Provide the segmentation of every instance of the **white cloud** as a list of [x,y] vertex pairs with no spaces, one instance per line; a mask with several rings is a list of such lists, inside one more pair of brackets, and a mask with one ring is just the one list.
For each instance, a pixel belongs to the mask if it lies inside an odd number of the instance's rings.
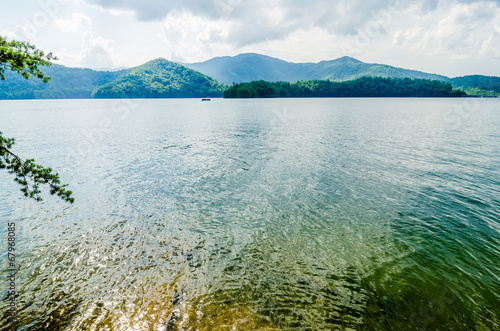
[[[268,41],[283,40],[296,31],[306,30],[318,27],[336,36],[356,35],[368,28],[367,22],[376,22],[373,18],[383,12],[390,12],[394,15],[394,10],[398,8],[402,12],[409,9],[413,11],[417,10],[424,19],[437,10],[445,11],[451,8],[460,7],[464,8],[475,4],[479,7],[495,7],[498,2],[474,0],[417,0],[407,1],[397,0],[390,2],[375,0],[311,0],[306,3],[301,0],[257,0],[253,1],[231,0],[218,0],[210,2],[199,0],[176,0],[168,1],[146,0],[85,0],[89,3],[107,10],[118,10],[133,11],[139,21],[163,21],[167,16],[171,19],[182,17],[186,12],[207,22],[217,22],[221,20],[229,23],[232,28],[225,35],[224,41],[236,47],[242,47]],[[411,36],[411,28],[406,27],[408,31],[400,31],[398,39],[402,39],[405,33]],[[209,41],[220,42],[220,34],[213,34]],[[440,29],[443,38],[454,37],[450,34],[443,34],[446,29]],[[465,12],[462,16],[456,18],[468,18]],[[379,29],[376,33],[386,33]],[[476,13],[468,16],[474,18]],[[423,32],[429,31],[426,26]],[[433,22],[429,20],[426,24]],[[481,16],[477,17],[482,20]]]
[[86,32],[84,35],[84,41],[83,50],[81,53],[80,65],[87,68],[92,68],[96,69],[103,68],[110,68],[114,66],[114,62],[111,55],[113,51],[111,45],[113,41],[111,40],[106,40],[99,36],[95,37],[91,32]]
[[224,41],[232,27],[232,23],[222,20],[212,21],[205,18],[199,17],[187,12],[168,15],[166,19],[161,23],[161,37],[172,60],[176,60],[182,62],[192,62],[209,57],[215,51],[227,51],[232,47]]
[[14,39],[16,36],[17,35],[13,32],[8,30],[0,30],[0,36],[7,37],[9,39]]
[[92,29],[92,21],[90,17],[86,15],[79,13],[72,14],[71,19],[56,19],[54,22],[55,26],[61,31],[65,33],[76,33],[80,31],[87,31]]
[[459,61],[460,60],[464,60],[469,58],[469,55],[465,54],[455,54],[451,56],[451,60],[455,60]]
[[73,13],[68,19],[59,18],[54,21],[54,26],[61,32],[65,34],[77,34],[81,39],[81,43],[77,52],[70,52],[67,48],[63,48],[60,53],[59,57],[66,63],[76,66],[97,69],[105,67],[113,67],[115,63],[113,57],[112,39],[106,39],[98,35],[95,35],[93,22],[91,17],[82,13]]
[[94,69],[107,68],[113,68],[117,66],[113,58],[113,54],[112,41],[103,39],[102,37],[94,37],[91,32],[86,32],[84,35],[84,39],[82,47],[76,52],[72,49],[68,49],[67,47],[63,47],[56,52],[58,57],[60,58],[64,65],[72,67],[81,67]]
[[500,32],[497,30],[489,36],[487,40],[486,40],[482,43],[480,53],[488,57],[491,57],[495,59],[500,59]]
[[86,0],[90,3],[111,10],[133,10],[140,21],[160,21],[167,17],[179,17],[187,12],[204,20],[215,22],[222,20],[232,23],[232,27],[227,36],[227,42],[242,46],[272,40],[280,40],[297,31],[314,27],[319,27],[335,34],[356,34],[361,26],[372,17],[373,13],[382,10],[392,10],[396,7],[402,7],[404,2],[389,3],[376,0],[343,0],[335,2],[323,0],[309,0],[306,5],[302,0],[257,0],[253,1],[231,0],[219,0],[212,2],[197,0],[178,1],[128,0],[123,1],[113,0]]
[[436,12],[428,15],[420,19],[419,22],[408,28],[395,32],[393,40],[395,45],[406,48],[419,54],[427,56],[449,52],[453,54],[461,53],[463,59],[465,54],[476,54],[487,37],[491,35],[491,30],[494,22],[500,13],[500,8],[493,3],[485,3],[457,4],[449,8],[449,10]]

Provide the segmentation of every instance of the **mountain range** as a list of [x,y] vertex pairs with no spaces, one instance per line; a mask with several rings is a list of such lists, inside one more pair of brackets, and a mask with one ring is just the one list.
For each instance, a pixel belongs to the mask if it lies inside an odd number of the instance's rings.
[[47,85],[36,79],[26,80],[16,73],[8,72],[5,81],[0,81],[0,99],[47,99],[70,98],[145,98],[222,96],[223,91],[231,84],[258,80],[292,82],[300,80],[328,80],[337,82],[357,79],[365,76],[395,78],[409,78],[437,80],[449,83],[456,89],[460,89],[471,95],[500,95],[500,77],[494,77],[477,75],[452,78],[441,75],[400,68],[382,64],[366,63],[350,57],[344,57],[334,60],[315,63],[294,63],[258,54],[249,53],[230,57],[217,57],[204,62],[179,64],[160,58],[134,68],[111,71],[98,71],[89,69],[71,68],[55,64],[42,70],[53,79]]
[[347,56],[334,60],[315,63],[294,63],[258,54],[247,53],[238,55],[234,57],[217,57],[202,63],[184,64],[189,67],[208,75],[226,84],[263,80],[273,82],[277,81],[294,82],[300,80],[322,80],[341,81],[352,80],[367,76],[394,78],[413,78],[439,80],[443,81],[449,79],[448,77],[411,70],[397,68],[386,65],[365,63]]

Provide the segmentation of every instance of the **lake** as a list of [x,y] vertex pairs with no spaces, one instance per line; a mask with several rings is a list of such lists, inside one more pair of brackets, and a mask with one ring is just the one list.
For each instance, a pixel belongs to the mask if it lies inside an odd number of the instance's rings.
[[[156,100],[98,100],[0,101],[0,129],[6,137],[16,137],[14,151],[24,158],[35,158],[38,163],[52,167],[73,192],[76,200],[73,206],[47,194],[42,203],[26,200],[8,172],[0,171],[0,273],[2,330],[371,330],[499,330],[500,322],[500,99],[349,99],[197,100]],[[16,223],[16,289],[17,321],[9,322],[8,303],[7,223]]]

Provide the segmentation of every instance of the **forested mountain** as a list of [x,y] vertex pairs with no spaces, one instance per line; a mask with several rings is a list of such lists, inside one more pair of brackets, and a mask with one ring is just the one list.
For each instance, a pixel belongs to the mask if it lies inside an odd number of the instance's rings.
[[302,74],[301,80],[326,80],[339,81],[354,80],[365,76],[374,77],[397,78],[412,78],[419,79],[442,80],[447,80],[448,78],[444,76],[434,74],[430,74],[418,71],[393,67],[388,65],[365,63],[350,57],[344,57],[330,61],[323,61],[316,64],[311,64]]
[[0,81],[0,99],[81,99],[90,98],[93,90],[97,87],[110,82],[126,74],[129,70],[121,70],[112,72],[104,71],[97,71],[89,69],[74,68],[70,68],[55,64],[50,67],[43,68],[43,72],[53,79],[48,83],[44,84],[41,80],[35,79],[26,80],[20,75],[10,71],[6,72],[6,81]]
[[212,78],[176,63],[163,59],[156,59],[133,69],[125,75],[105,85],[98,88],[92,93],[92,97],[97,98],[161,98],[184,97],[202,97],[207,96],[220,97],[227,86],[218,82]]
[[394,78],[410,78],[444,80],[449,79],[444,76],[432,74],[411,70],[403,69],[381,64],[373,64],[365,63],[350,57],[344,57],[334,60],[315,63],[293,63],[266,56],[251,54],[243,54],[233,57],[219,57],[201,63],[185,64],[187,66],[201,72],[227,84],[255,81],[257,80],[294,82],[298,80],[325,80],[340,81],[351,80],[366,76]]
[[203,62],[184,65],[199,71],[227,84],[256,81],[261,80],[274,82],[281,81],[292,83],[301,80],[321,80],[342,81],[353,80],[363,77],[408,78],[437,80],[451,83],[453,87],[465,91],[471,95],[500,95],[500,77],[474,76],[457,77],[452,79],[446,76],[405,69],[382,64],[365,63],[350,57],[344,57],[334,60],[315,63],[293,63],[266,56],[251,54],[243,54],[233,57],[219,57]]
[[220,97],[227,86],[218,82],[213,79],[186,67],[163,59],[157,59],[135,68],[115,71],[99,71],[88,69],[70,68],[55,64],[50,67],[43,68],[45,74],[53,78],[46,84],[39,80],[33,79],[27,80],[19,75],[12,72],[6,72],[6,81],[0,81],[0,99],[84,99],[93,97],[100,98],[131,98],[138,97],[142,98],[179,97],[200,97],[209,96]]
[[461,97],[464,93],[458,90],[453,90],[451,84],[445,82],[434,80],[401,78],[363,77],[353,80],[338,82],[334,82],[326,80],[298,81],[294,83],[284,82],[276,82],[256,81],[248,83],[243,83],[235,84],[223,93],[225,98],[244,98],[309,97]]

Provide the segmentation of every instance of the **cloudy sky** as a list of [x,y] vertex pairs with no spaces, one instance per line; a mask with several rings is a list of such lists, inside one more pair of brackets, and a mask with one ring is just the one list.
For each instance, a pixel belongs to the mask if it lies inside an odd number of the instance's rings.
[[316,62],[333,59],[346,55],[367,62],[381,63],[451,76],[478,74],[500,76],[500,0],[397,0],[392,2],[375,0],[175,0],[23,0],[3,2],[0,14],[0,35],[20,40],[26,40],[45,50],[51,51],[59,57],[58,63],[69,66],[96,68],[132,67],[159,57],[185,63],[204,61],[216,56],[236,55],[241,53],[254,52],[294,62]]

